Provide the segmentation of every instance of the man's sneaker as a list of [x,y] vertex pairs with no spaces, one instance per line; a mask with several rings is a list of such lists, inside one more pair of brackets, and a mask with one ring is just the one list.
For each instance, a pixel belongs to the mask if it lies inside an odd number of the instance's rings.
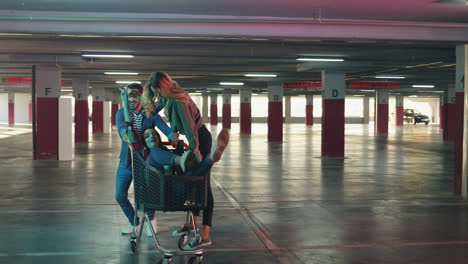
[[133,231],[135,227],[134,225],[128,225],[130,226],[121,229],[121,234],[126,234],[124,235],[132,234]]
[[228,130],[223,128],[220,132],[212,147],[209,157],[213,162],[218,162],[221,158],[221,157],[229,142],[229,134]]
[[[189,232],[193,232],[195,231],[193,227],[188,228],[190,227],[188,225],[184,225],[183,227],[176,230],[172,232],[172,236],[180,236],[184,234],[188,234]],[[197,233],[199,231],[198,227],[197,229]]]
[[193,238],[184,246],[184,250],[194,250],[199,248],[202,247],[210,246],[212,243],[213,242],[209,239],[202,239],[201,236],[197,235],[197,236]]

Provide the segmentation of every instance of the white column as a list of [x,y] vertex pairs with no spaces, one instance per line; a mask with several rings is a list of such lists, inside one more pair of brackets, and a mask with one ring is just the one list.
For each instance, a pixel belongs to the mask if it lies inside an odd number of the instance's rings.
[[369,100],[370,102],[370,97],[366,95],[367,96],[363,97],[363,124],[369,124],[370,114],[370,105]]
[[72,105],[72,98],[59,98],[59,149],[58,160],[72,160],[74,151],[72,126],[73,128],[72,110],[73,112]]
[[468,146],[467,148],[468,140],[468,78],[468,46],[466,43],[465,45],[457,46],[457,61],[456,80],[457,82],[456,86],[461,86],[464,93],[463,119],[463,129],[462,136],[463,134],[462,155],[461,159],[462,161],[462,196],[467,198],[468,194],[468,174],[468,165],[467,161],[468,153]]
[[202,107],[202,117],[205,123],[209,121],[208,112],[209,107],[208,96],[207,94],[203,94],[202,97],[202,102],[203,100]]
[[284,123],[291,123],[292,120],[291,115],[291,96],[286,96],[284,97],[285,101],[285,118]]

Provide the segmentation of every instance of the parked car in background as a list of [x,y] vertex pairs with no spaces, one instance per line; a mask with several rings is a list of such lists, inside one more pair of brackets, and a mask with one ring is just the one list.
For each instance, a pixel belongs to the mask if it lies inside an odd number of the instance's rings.
[[415,111],[414,109],[404,109],[404,120],[408,123],[413,123],[415,124],[420,123],[424,123],[427,125],[429,124],[430,120],[430,118],[426,115],[424,115]]
[[428,125],[430,121],[429,117],[426,115],[424,115],[420,113],[415,113],[414,117],[413,118],[415,126],[418,123],[425,123],[425,125]]

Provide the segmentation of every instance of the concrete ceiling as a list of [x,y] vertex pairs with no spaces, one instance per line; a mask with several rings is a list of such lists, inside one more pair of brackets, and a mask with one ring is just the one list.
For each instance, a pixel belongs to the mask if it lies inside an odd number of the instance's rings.
[[[280,81],[320,80],[320,71],[324,69],[346,71],[347,81],[375,81],[374,76],[380,74],[405,75],[406,79],[401,81],[403,87],[407,88],[414,84],[435,84],[435,90],[441,91],[454,81],[455,65],[455,46],[468,41],[468,6],[454,0],[451,4],[437,4],[430,0],[392,1],[383,0],[377,1],[366,0],[352,1],[337,0],[305,1],[294,0],[286,1],[215,1],[211,0],[189,1],[177,0],[156,2],[147,0],[125,1],[96,0],[66,1],[48,0],[44,1],[4,1],[0,11],[0,77],[19,77],[30,76],[31,64],[52,63],[62,66],[65,86],[71,86],[71,78],[87,78],[92,86],[117,87],[114,80],[123,79],[145,80],[151,71],[167,71],[184,87],[193,91],[219,90],[219,81],[244,81],[248,87],[265,91],[267,79],[253,79],[244,77],[244,73],[276,73]],[[129,53],[136,56],[130,59],[85,59],[80,55],[87,52],[116,53]],[[295,61],[298,56],[342,57],[347,61],[339,63],[306,63]],[[122,76],[105,76],[103,71],[138,71],[140,75],[130,78]],[[130,30],[140,30],[133,35]],[[151,30],[143,32],[146,26]],[[405,89],[410,92],[415,89]]]

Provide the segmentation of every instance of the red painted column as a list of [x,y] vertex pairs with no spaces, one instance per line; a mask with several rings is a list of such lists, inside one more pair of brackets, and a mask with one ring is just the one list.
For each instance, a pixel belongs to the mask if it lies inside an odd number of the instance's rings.
[[282,142],[283,138],[283,130],[282,132],[283,124],[283,88],[281,83],[268,83],[268,97],[269,101],[268,110],[268,142]]
[[377,107],[377,116],[376,120],[377,124],[376,129],[377,134],[388,134],[389,113],[388,100],[388,91],[378,91],[377,94],[377,101],[376,99]]
[[251,134],[252,117],[251,110],[251,89],[241,88],[240,91],[240,121],[239,119],[240,125],[240,133],[243,134]]
[[397,95],[396,98],[396,126],[403,126],[404,120],[404,111],[403,100],[403,96],[401,95]]
[[313,95],[306,95],[306,109],[305,124],[308,126],[312,126],[313,124]]
[[445,110],[444,103],[444,96],[442,95],[440,96],[439,111],[439,127],[440,129],[444,129],[444,108]]
[[89,118],[88,95],[88,81],[83,79],[73,79],[72,82],[73,92],[75,99],[75,132],[75,143],[84,142],[89,142]]
[[223,91],[223,101],[222,116],[222,120],[223,128],[231,129],[231,93],[230,89],[227,89]]
[[218,121],[217,101],[217,94],[211,94],[210,97],[211,101],[210,110],[210,124],[213,125],[217,125]]
[[112,126],[116,126],[116,115],[118,111],[118,107],[119,105],[115,103],[112,104],[111,117]]
[[9,91],[8,94],[8,124],[10,127],[14,126],[15,120],[14,102],[14,93],[13,91]]
[[32,102],[29,102],[29,119],[28,117],[29,123],[32,123]]
[[38,65],[36,69],[36,89],[37,93],[36,104],[36,119],[37,123],[36,128],[36,145],[37,159],[42,160],[58,160],[58,154],[59,144],[58,140],[59,122],[58,104],[59,102],[61,79],[61,70],[58,66]]
[[342,72],[336,72],[322,71],[322,119],[322,148],[321,153],[322,157],[344,157],[344,152],[345,148],[344,143],[345,119],[345,74]]
[[93,106],[92,115],[92,132],[95,133],[103,133],[104,127],[103,128],[104,116],[104,107],[103,103],[104,97],[104,89],[102,88],[95,88],[93,91],[93,103],[92,108]]

